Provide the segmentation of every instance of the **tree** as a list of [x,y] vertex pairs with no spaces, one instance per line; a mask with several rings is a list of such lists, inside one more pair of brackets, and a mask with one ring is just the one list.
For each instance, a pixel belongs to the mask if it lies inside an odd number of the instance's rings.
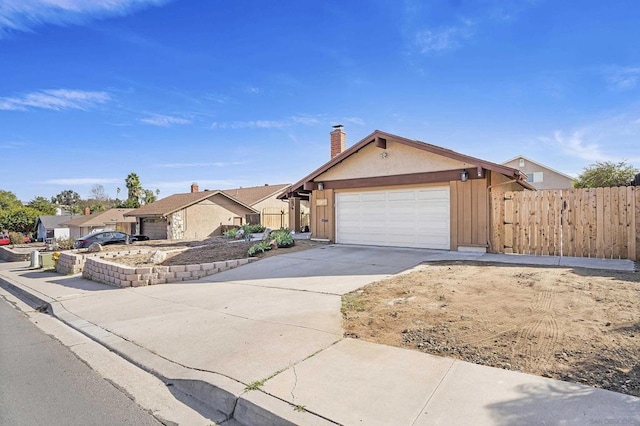
[[79,212],[79,208],[77,205],[80,201],[80,196],[77,192],[70,190],[64,190],[58,194],[54,197],[52,197],[52,203],[59,204],[63,206],[68,206],[71,213],[75,213]]
[[106,195],[104,188],[104,186],[100,184],[97,184],[92,186],[91,193],[93,199],[97,201],[106,201],[110,198]]
[[143,193],[143,189],[139,178],[136,173],[130,173],[125,180],[125,182],[128,192],[127,204],[130,206],[136,206],[134,207],[128,207],[131,208],[136,208],[140,206],[141,200]]
[[2,190],[0,190],[0,209],[10,209],[22,206],[22,203],[13,192]]
[[144,197],[144,204],[150,204],[156,201],[157,199],[156,194],[151,190],[145,189],[143,199]]
[[0,229],[23,233],[24,234],[31,234],[34,230],[37,218],[41,213],[39,211],[30,207],[25,207],[21,206],[10,210],[4,210],[0,211]]
[[574,184],[575,188],[590,188],[605,187],[628,186],[639,170],[624,161],[617,163],[607,161],[605,162],[596,162],[586,167],[578,177]]
[[38,211],[43,215],[55,215],[56,211],[56,207],[46,198],[41,196],[37,196],[32,200],[27,203],[27,206],[32,208]]

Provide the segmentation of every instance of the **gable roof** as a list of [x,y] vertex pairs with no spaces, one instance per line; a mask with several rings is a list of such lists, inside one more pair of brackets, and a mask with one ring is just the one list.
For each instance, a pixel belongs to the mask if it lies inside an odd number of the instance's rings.
[[200,192],[175,194],[149,204],[142,206],[127,213],[123,216],[144,217],[165,217],[179,210],[181,210],[198,203],[206,199],[216,195],[220,195],[252,211],[257,213],[257,211],[248,205],[218,190],[212,191],[206,191]]
[[61,225],[71,219],[81,217],[78,215],[63,215],[59,216],[51,215],[42,215],[37,217],[36,226],[37,227],[39,223],[42,223],[45,229],[50,229],[63,228],[66,227]]
[[125,217],[123,215],[135,209],[127,208],[113,208],[105,211],[83,216],[77,217],[62,223],[64,225],[71,227],[79,227],[102,226],[109,224],[122,223],[135,223],[135,218],[131,217]]
[[277,184],[275,185],[267,185],[243,188],[239,188],[223,190],[224,193],[250,206],[252,206],[280,192],[289,186],[289,184]]
[[536,161],[532,160],[527,157],[520,155],[509,160],[505,161],[502,163],[503,165],[511,162],[515,160],[523,159],[538,166],[546,169],[558,174],[571,180],[572,181],[576,180],[577,179],[568,175]]
[[517,169],[494,163],[466,155],[441,147],[424,142],[409,139],[378,130],[376,130],[357,143],[336,156],[304,178],[287,188],[279,197],[284,198],[298,192],[303,190],[304,183],[309,182],[363,148],[370,143],[374,143],[378,140],[390,140],[424,151],[474,165],[474,166],[493,171],[515,180],[518,184],[527,189],[534,190],[536,189],[524,179],[527,177]]

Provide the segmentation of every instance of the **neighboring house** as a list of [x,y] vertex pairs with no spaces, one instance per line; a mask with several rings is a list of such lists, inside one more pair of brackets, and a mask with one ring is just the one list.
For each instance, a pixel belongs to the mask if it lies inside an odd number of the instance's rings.
[[79,216],[63,215],[53,216],[43,215],[38,217],[36,223],[36,238],[40,241],[44,241],[45,238],[66,239],[70,239],[70,232],[69,228],[61,224]]
[[539,190],[552,189],[573,189],[574,178],[570,176],[522,156],[519,156],[502,163],[502,165],[520,170],[523,173],[527,176],[527,182]]
[[124,217],[124,214],[135,209],[113,208],[108,210],[74,218],[60,224],[68,227],[70,231],[70,239],[76,239],[95,231],[108,230],[120,231],[129,234],[136,234],[136,217]]
[[222,235],[222,225],[239,225],[244,223],[247,214],[259,214],[257,210],[220,190],[198,192],[198,186],[193,184],[190,193],[175,194],[129,212],[124,216],[136,218],[139,229],[139,233],[147,236],[151,239],[195,239],[218,235]]
[[462,154],[430,144],[378,131],[374,132],[345,151],[346,136],[341,126],[334,126],[335,130],[331,132],[331,160],[285,190],[280,197],[286,199],[310,199],[311,229],[312,237],[347,244],[409,247],[454,250],[486,251],[490,240],[491,224],[491,202],[490,192],[534,189],[519,170]]
[[[229,189],[223,190],[224,193],[232,197],[257,210],[260,214],[260,223],[267,227],[273,228],[286,227],[289,222],[289,204],[285,201],[278,198],[282,191],[290,185],[288,184],[267,185],[253,187]],[[306,217],[306,223],[304,219],[302,225],[308,224],[308,203],[305,202],[301,207],[300,212],[302,218]]]

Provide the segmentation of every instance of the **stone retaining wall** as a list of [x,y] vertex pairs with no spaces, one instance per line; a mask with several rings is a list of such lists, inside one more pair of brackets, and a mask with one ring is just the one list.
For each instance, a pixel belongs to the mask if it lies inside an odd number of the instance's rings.
[[0,259],[9,262],[15,262],[26,261],[30,260],[30,253],[25,253],[17,252],[7,247],[0,247]]
[[84,262],[83,277],[92,280],[112,285],[118,287],[135,287],[176,282],[195,280],[229,269],[246,264],[254,260],[253,258],[222,261],[211,263],[189,265],[132,267],[123,265],[97,258],[89,258]]
[[82,272],[84,278],[118,287],[134,287],[192,280],[196,280],[216,273],[252,262],[256,258],[241,259],[189,265],[134,267],[116,263],[108,260],[125,255],[129,255],[147,253],[151,255],[152,251],[146,250],[129,250],[131,251],[88,253],[81,254],[68,252],[61,252],[57,265],[56,271],[63,274],[74,274]]
[[74,274],[82,272],[84,268],[86,260],[90,258],[113,258],[124,255],[131,255],[135,254],[152,253],[148,250],[126,250],[128,251],[110,252],[84,253],[61,252],[56,269],[57,272],[63,274]]

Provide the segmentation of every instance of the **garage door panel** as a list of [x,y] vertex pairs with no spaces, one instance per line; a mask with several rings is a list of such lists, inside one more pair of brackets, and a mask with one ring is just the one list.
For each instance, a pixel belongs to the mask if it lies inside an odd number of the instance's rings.
[[449,187],[439,187],[437,188],[418,188],[397,190],[356,192],[336,194],[337,242],[351,244],[380,245],[406,247],[449,249],[450,224]]

